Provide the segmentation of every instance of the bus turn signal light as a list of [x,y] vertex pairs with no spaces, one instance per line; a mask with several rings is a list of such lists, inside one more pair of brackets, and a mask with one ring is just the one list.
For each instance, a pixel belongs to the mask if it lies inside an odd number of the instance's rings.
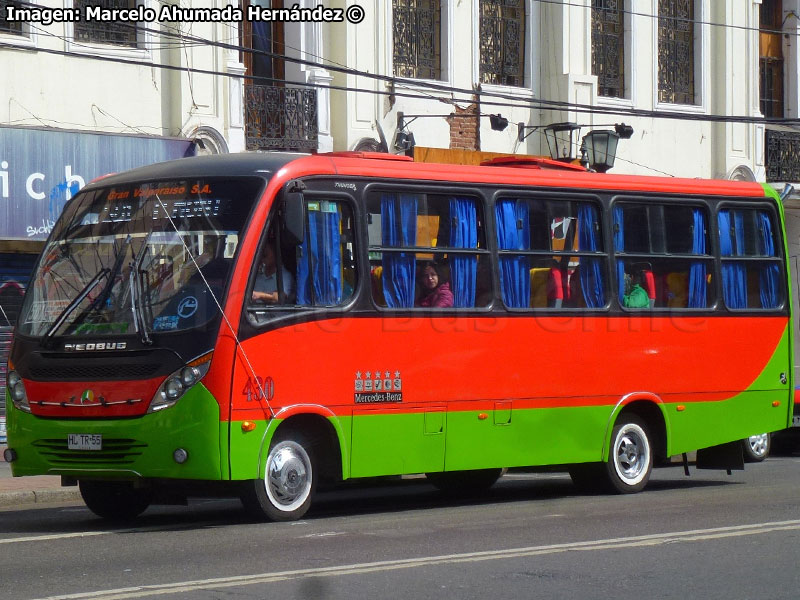
[[682,412],[685,411],[685,405],[678,405],[676,408],[676,409],[678,412]]
[[772,404],[773,407],[779,407],[781,403],[780,401],[776,400],[777,401],[773,401]]
[[481,420],[485,420],[488,418],[488,414],[486,413],[479,413],[478,415],[478,419]]
[[256,423],[255,423],[251,421],[243,421],[241,425],[241,428],[243,432],[248,432],[253,431],[256,427]]

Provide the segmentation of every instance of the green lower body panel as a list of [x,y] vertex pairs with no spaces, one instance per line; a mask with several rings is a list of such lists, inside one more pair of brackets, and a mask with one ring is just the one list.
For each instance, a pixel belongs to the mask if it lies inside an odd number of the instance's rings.
[[[16,451],[17,459],[11,465],[13,476],[52,474],[80,477],[91,476],[129,478],[133,477],[183,479],[220,480],[223,476],[221,465],[221,448],[227,446],[227,440],[220,442],[226,428],[220,427],[220,414],[217,402],[201,383],[190,390],[173,406],[158,412],[131,419],[45,419],[17,410],[11,402],[7,402],[8,446]],[[68,450],[67,443],[68,434],[98,434],[102,436],[102,448],[98,450]],[[173,452],[180,447],[188,452],[188,460],[182,464],[175,463]]]
[[407,409],[395,414],[379,413],[368,410],[355,410],[352,425],[351,477],[363,477],[435,471],[442,471],[444,467],[446,434],[446,414],[444,406]]
[[[698,402],[685,404],[679,412],[677,403],[665,405],[669,421],[668,442],[668,454],[674,455],[716,445],[762,433],[777,431],[787,427],[787,406],[791,406],[785,390],[778,389],[771,391],[747,391],[727,400],[719,402]],[[773,402],[780,403],[774,407]]]
[[508,409],[504,406],[493,411],[470,411],[447,414],[447,452],[445,470],[461,470],[601,461],[604,437],[612,407],[606,406],[571,408]]

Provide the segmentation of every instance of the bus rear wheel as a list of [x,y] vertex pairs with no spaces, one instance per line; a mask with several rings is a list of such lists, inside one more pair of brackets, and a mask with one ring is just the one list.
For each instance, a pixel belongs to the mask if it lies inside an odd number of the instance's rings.
[[611,491],[619,493],[635,493],[641,491],[647,484],[652,471],[653,461],[653,452],[647,426],[644,421],[635,415],[623,415],[612,430],[611,445],[608,460],[605,465],[606,476]]
[[258,518],[274,521],[290,521],[302,518],[309,508],[316,488],[317,476],[311,449],[302,437],[291,433],[284,435],[278,434],[271,444],[262,478],[247,482],[242,501],[249,513]]
[[120,521],[131,521],[147,509],[152,500],[152,490],[145,488],[136,488],[132,482],[120,481],[105,481],[79,480],[79,487],[82,498],[89,509],[98,516],[109,520]]
[[771,435],[767,433],[754,435],[742,441],[745,462],[762,462],[769,456],[771,443]]

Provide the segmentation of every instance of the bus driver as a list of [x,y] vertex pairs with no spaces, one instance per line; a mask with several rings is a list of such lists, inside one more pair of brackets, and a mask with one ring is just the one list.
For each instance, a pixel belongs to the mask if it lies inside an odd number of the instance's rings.
[[[265,247],[260,268],[253,288],[252,299],[255,302],[267,304],[279,304],[279,299],[276,274],[277,270],[275,251],[272,243],[268,243]],[[285,298],[285,303],[293,303],[295,295],[295,280],[291,273],[283,266],[281,266],[282,276],[282,285]]]

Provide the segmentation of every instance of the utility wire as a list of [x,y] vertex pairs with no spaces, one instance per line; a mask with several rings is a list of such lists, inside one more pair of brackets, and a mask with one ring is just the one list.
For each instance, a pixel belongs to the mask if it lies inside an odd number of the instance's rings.
[[[755,117],[747,115],[716,115],[637,109],[633,108],[600,106],[536,98],[525,100],[516,95],[478,89],[459,88],[441,83],[408,79],[372,73],[346,67],[289,56],[274,52],[254,49],[186,34],[153,29],[136,24],[120,24],[158,35],[176,38],[189,42],[270,57],[304,65],[385,82],[394,87],[405,85],[415,88],[414,93],[406,93],[345,86],[326,86],[305,82],[294,82],[283,79],[251,76],[242,76],[255,80],[309,87],[323,87],[334,90],[423,99],[431,96],[420,94],[419,87],[445,93],[466,95],[460,99],[452,98],[449,103],[463,102],[472,103],[477,95],[485,105],[538,110],[558,110],[586,114],[618,115],[643,118],[688,120],[710,122],[741,123],[760,123],[782,125],[800,125],[800,118],[791,119]],[[223,72],[180,67],[156,63],[114,59],[120,62],[160,68],[174,68],[182,71],[232,77],[243,77]],[[592,7],[554,0],[534,0],[541,3],[564,5],[586,8]],[[483,101],[484,97],[501,99],[505,102]],[[93,55],[77,55],[86,58],[104,58]],[[14,45],[0,42],[0,47]],[[36,6],[21,1],[20,5]],[[646,13],[632,13],[653,17]],[[44,51],[59,52],[54,50],[38,49]]]
[[[787,35],[795,37],[800,36],[800,32],[789,32],[773,29],[708,21],[686,17],[648,13],[618,8],[613,9],[602,7],[596,7],[591,4],[581,4],[564,0],[530,0],[539,4],[564,6],[582,9],[595,10],[606,12],[616,12],[633,16],[662,20],[678,23],[706,26],[723,29],[733,29],[745,31]],[[790,16],[800,21],[800,18],[795,11],[789,10],[783,20],[784,25]],[[705,0],[709,3],[713,0]]]
[[[784,125],[800,125],[800,119],[769,118],[745,116],[704,114],[663,111],[655,111],[622,107],[597,106],[535,99],[525,100],[510,95],[510,101],[494,101],[480,100],[481,105],[501,107],[546,110],[560,110],[583,114],[619,115],[646,118],[727,123],[758,123]],[[367,93],[377,95],[401,97],[416,99],[431,99],[428,95],[411,91],[383,90],[335,85],[324,85],[308,82],[286,80],[280,78],[231,73],[209,69],[174,65],[150,61],[98,55],[86,55],[70,51],[47,48],[37,48],[38,52],[106,62],[118,63],[191,73],[211,75],[249,80],[255,82],[264,82],[286,84],[299,87],[328,89],[338,91]],[[450,88],[453,93],[470,94],[465,98],[439,99],[449,104],[458,103],[473,103],[475,94],[493,97],[504,95],[492,92],[470,91],[457,88]],[[0,48],[20,49],[29,50],[27,46],[0,41]],[[364,77],[385,77],[363,72]],[[301,60],[290,57],[285,57],[288,62]],[[272,56],[282,57],[273,53],[263,53]]]

